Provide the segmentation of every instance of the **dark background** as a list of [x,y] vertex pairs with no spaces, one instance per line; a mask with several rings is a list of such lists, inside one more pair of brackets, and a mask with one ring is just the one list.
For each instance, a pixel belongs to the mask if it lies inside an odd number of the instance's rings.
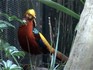
[[[46,37],[49,42],[50,42],[49,27],[49,21],[48,17],[50,17],[50,19],[52,27],[53,44],[53,46],[55,46],[57,34],[57,25],[58,27],[57,21],[59,16],[57,15],[59,15],[58,11],[45,5],[40,3],[40,2],[37,1],[39,0],[0,0],[0,12],[6,13],[10,15],[14,15],[20,18],[21,19],[22,19],[26,10],[30,8],[34,8],[35,10],[37,15],[35,16],[37,16],[36,20],[37,22],[37,26],[38,30],[42,32],[45,37]],[[71,50],[71,46],[74,34],[74,31],[75,27],[79,20],[76,19],[62,12],[61,13],[61,20],[60,18],[61,23],[60,28],[60,32],[59,47],[58,46],[59,51],[60,51],[66,55],[69,56],[70,50]],[[21,50],[21,49],[18,42],[17,35],[17,30],[20,24],[18,23],[20,22],[14,21],[10,22],[17,28],[15,29],[6,29],[4,32],[4,36],[5,38],[10,44],[15,46]],[[79,1],[81,0],[54,0],[54,1],[63,5],[66,7],[67,7],[72,10],[79,14],[80,14],[83,8],[83,4]],[[7,20],[4,18],[0,17],[0,20]]]

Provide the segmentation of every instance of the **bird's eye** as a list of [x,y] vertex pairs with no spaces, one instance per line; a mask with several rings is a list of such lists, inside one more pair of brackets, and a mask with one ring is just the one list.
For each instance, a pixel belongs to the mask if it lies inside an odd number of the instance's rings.
[[32,19],[34,17],[30,14],[26,14],[26,17],[30,19]]
[[30,20],[32,17],[30,14],[29,16]]
[[26,17],[29,17],[28,13],[27,15],[26,13]]

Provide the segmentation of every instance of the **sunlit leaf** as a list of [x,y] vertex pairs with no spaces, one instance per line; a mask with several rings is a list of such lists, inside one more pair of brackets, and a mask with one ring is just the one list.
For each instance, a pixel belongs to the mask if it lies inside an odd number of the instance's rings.
[[22,68],[13,63],[11,60],[7,60],[7,61],[2,60],[2,62],[0,62],[0,63],[2,66],[3,70],[22,70]]
[[15,28],[15,26],[14,26],[10,23],[6,21],[0,20],[0,29],[4,29],[10,27]]
[[13,56],[20,58],[20,57],[24,57],[25,55],[26,54],[22,51],[19,51],[15,46],[11,46],[8,42],[4,42],[2,39],[2,44],[0,44],[1,50],[4,50],[6,56],[9,57],[12,55]]
[[6,28],[9,27],[5,24],[1,23],[0,25],[0,29]]
[[80,17],[78,14],[73,11],[62,5],[60,5],[60,4],[50,0],[37,0],[44,4],[48,6],[58,10],[63,12],[77,19],[81,18]]
[[5,46],[9,46],[9,44],[4,42],[4,40],[2,39],[0,39],[0,50],[2,50],[3,51]]
[[14,46],[9,46],[5,48],[6,55],[8,56],[9,54],[19,58],[22,57],[26,56],[24,55],[26,54],[22,51],[20,51]]

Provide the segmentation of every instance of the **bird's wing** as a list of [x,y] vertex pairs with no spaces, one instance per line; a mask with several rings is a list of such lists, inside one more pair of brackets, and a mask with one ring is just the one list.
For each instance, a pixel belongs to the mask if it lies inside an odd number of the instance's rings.
[[[48,49],[49,52],[53,53],[54,52],[54,48],[52,48],[52,47],[48,42],[44,36],[43,36],[41,32],[40,32],[35,28],[34,27],[33,32],[34,34],[37,38],[40,42],[41,44],[41,42],[45,45],[46,49]],[[40,39],[38,39],[38,38],[39,38]]]
[[46,47],[49,51],[49,52],[53,53],[54,51],[54,49],[49,43],[46,39],[42,34],[42,33],[39,32],[40,37],[42,41],[46,46]]
[[[46,38],[43,36],[43,34],[39,32],[37,29],[35,29],[33,31],[34,34],[37,36],[38,35],[39,37],[36,37],[39,41],[37,41],[39,44],[43,45],[43,46],[41,46],[41,48],[44,48],[45,51],[45,47],[49,52],[53,54],[55,53],[55,49],[49,44],[49,42],[46,40]],[[68,57],[63,54],[62,53],[58,51],[57,53],[57,58],[63,61],[67,61],[68,60]],[[44,47],[43,47],[44,46]]]
[[[55,49],[51,46],[42,34],[42,33],[39,32],[40,37],[45,45],[46,45],[46,47],[50,52],[50,53],[54,54],[55,53]],[[62,53],[58,51],[57,50],[57,55],[56,56],[59,60],[63,61],[67,61],[68,59],[69,58]]]

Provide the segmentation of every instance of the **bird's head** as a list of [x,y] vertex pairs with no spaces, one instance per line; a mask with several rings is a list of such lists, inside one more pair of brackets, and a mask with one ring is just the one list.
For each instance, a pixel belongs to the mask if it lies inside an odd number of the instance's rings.
[[32,20],[36,18],[36,14],[34,9],[28,9],[25,14],[25,18],[28,20]]
[[36,20],[35,22],[36,14],[34,9],[28,9],[25,13],[25,17],[26,21],[33,21],[35,26],[36,26]]

